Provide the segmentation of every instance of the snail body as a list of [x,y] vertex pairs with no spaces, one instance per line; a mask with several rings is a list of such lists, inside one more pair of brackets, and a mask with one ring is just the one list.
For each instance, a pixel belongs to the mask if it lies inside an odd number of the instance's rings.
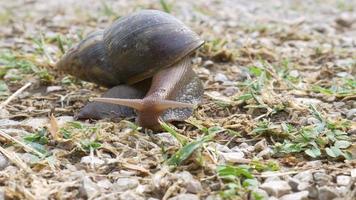
[[[98,31],[91,34],[77,45],[68,51],[57,64],[58,69],[84,80],[112,88],[104,94],[102,98],[97,98],[92,102],[84,107],[77,117],[82,118],[91,118],[95,119],[132,116],[133,112],[128,107],[134,108],[137,112],[137,121],[140,126],[148,128],[157,128],[159,116],[165,121],[182,121],[191,115],[193,106],[199,102],[203,93],[202,83],[192,69],[190,55],[203,44],[202,40],[192,31],[181,22],[169,14],[154,10],[143,10],[119,19],[103,31]],[[111,103],[119,105],[111,105],[106,103]]]

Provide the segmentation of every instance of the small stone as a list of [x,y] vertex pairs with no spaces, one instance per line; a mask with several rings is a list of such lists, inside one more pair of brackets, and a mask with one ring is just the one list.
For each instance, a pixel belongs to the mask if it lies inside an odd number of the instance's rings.
[[193,64],[195,64],[200,65],[202,62],[202,58],[200,57],[196,57],[192,59]]
[[335,19],[335,21],[338,25],[348,28],[352,26],[352,25],[355,21],[354,17],[349,13],[342,13],[340,16]]
[[124,200],[143,200],[145,199],[141,196],[140,196],[133,191],[129,190],[127,191],[126,191],[119,196],[119,199]]
[[21,124],[20,122],[12,120],[6,119],[1,119],[0,122],[0,127],[12,126],[16,126]]
[[180,173],[179,172],[178,176],[181,180],[182,179],[186,188],[189,193],[196,193],[194,194],[201,192],[203,190],[201,184],[198,180],[194,179],[194,178],[188,171],[184,171]]
[[214,81],[219,82],[224,82],[228,81],[228,80],[227,76],[221,73],[217,73],[214,78]]
[[280,198],[280,200],[304,200],[308,198],[308,196],[309,192],[307,191],[303,191],[295,193],[285,195]]
[[289,76],[293,77],[294,78],[300,77],[299,76],[299,72],[297,70],[293,70],[289,72]]
[[306,190],[311,187],[310,183],[306,182],[302,182],[298,185],[297,190],[300,191]]
[[108,189],[112,187],[112,183],[107,179],[102,179],[104,180],[101,180],[97,182],[97,186],[104,189]]
[[322,164],[323,163],[319,160],[314,160],[316,161],[310,161],[305,164],[305,167],[316,168],[321,166]]
[[313,175],[311,171],[304,171],[302,172],[301,172],[295,175],[293,178],[297,179],[301,182],[306,182],[308,183],[313,181]]
[[87,199],[90,199],[95,196],[96,196],[99,191],[99,189],[97,185],[87,176],[85,176],[84,178],[83,176],[82,184],[80,188],[79,189],[80,193],[84,196],[89,198]]
[[62,86],[48,86],[46,89],[46,93],[56,92],[59,91],[64,90]]
[[288,182],[284,181],[271,181],[263,183],[260,187],[265,190],[268,194],[274,196],[279,197],[283,195],[287,194],[291,191],[291,187],[289,186]]
[[322,186],[324,187],[320,187],[318,191],[319,194],[318,197],[319,200],[330,200],[334,198],[338,197],[338,195],[337,191],[333,188],[326,186]]
[[348,59],[343,59],[335,60],[335,65],[341,67],[350,67],[356,63],[356,61],[355,60],[351,58],[346,58]]
[[124,191],[135,188],[139,185],[139,181],[135,178],[120,178],[116,181],[117,182],[113,184],[113,189],[117,191]]
[[274,181],[281,181],[280,177],[276,176],[269,176],[271,177],[267,177],[264,182],[264,183]]
[[298,179],[291,177],[289,179],[288,177],[288,182],[291,187],[293,191],[298,191],[298,185],[301,183]]
[[47,125],[48,123],[48,118],[41,117],[39,118],[30,118],[26,120],[22,121],[23,126],[24,125],[29,126],[36,130],[37,129],[38,129]]
[[158,143],[160,143],[165,146],[179,146],[180,144],[178,140],[171,134],[167,132],[162,132],[164,133],[159,133],[155,135],[154,134],[154,138],[157,138],[158,139]]
[[197,195],[186,193],[182,194],[180,194],[174,197],[168,199],[171,200],[199,200],[199,197]]
[[214,67],[214,62],[210,60],[208,60],[203,63],[203,67],[208,68],[212,67],[213,65]]
[[21,74],[20,70],[16,69],[11,69],[7,70],[6,74],[3,78],[4,80],[9,81],[20,80],[22,78],[22,74]]
[[351,75],[347,72],[338,72],[336,75],[339,77],[347,77]]
[[4,155],[0,153],[0,171],[6,168],[9,164],[9,163],[7,159]]
[[351,176],[352,178],[356,178],[356,169],[352,169],[351,172]]
[[93,166],[97,167],[102,165],[106,162],[97,157],[93,156],[85,156],[83,157],[82,157],[80,162],[83,164],[93,165]]
[[263,139],[261,140],[254,145],[256,151],[260,152],[261,151],[267,148],[267,143],[265,139]]
[[0,187],[0,200],[5,200],[5,191],[4,187]]
[[333,177],[329,175],[324,172],[315,172],[314,175],[314,179],[317,185],[320,186],[324,186],[328,184],[330,181],[331,183],[332,178]]
[[320,121],[314,117],[311,117],[307,118],[307,123],[310,125],[312,125],[320,123]]
[[263,150],[256,155],[256,157],[263,158],[270,158],[272,154],[272,152],[273,152],[271,148],[267,147],[267,148]]
[[336,177],[336,183],[341,186],[345,186],[349,185],[350,181],[351,183],[351,178],[350,176],[340,175]]
[[219,196],[221,195],[212,194],[208,196],[207,197],[205,200],[221,200],[223,199]]
[[349,118],[351,120],[356,117],[356,108],[352,109],[351,109],[347,112],[346,116],[348,120]]
[[335,108],[340,108],[346,105],[344,102],[334,102],[333,105]]
[[236,162],[240,162],[242,158],[243,160],[244,156],[244,153],[241,151],[234,151],[236,152],[222,153],[221,154],[226,161],[228,162],[232,162],[232,163]]
[[255,189],[252,191],[251,200],[256,200],[255,195],[258,195],[259,198],[257,199],[268,199],[269,196],[268,193],[264,190],[258,188],[256,189]]

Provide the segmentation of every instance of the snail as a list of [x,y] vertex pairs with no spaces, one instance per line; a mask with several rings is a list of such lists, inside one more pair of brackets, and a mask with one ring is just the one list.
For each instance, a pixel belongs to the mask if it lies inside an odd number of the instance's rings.
[[119,19],[104,30],[93,32],[75,46],[68,50],[56,65],[59,70],[77,77],[83,80],[91,82],[110,88],[101,98],[95,98],[80,111],[76,119],[95,119],[125,117],[135,116],[134,108],[137,113],[136,123],[145,128],[159,129],[159,119],[166,121],[183,121],[192,114],[194,106],[199,103],[203,94],[203,85],[191,67],[191,54],[201,46],[204,42],[198,35],[173,16],[164,12],[155,10],[142,10]]

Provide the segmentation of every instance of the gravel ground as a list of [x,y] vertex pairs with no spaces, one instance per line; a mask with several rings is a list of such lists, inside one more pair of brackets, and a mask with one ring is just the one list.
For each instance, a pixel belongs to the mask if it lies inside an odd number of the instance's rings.
[[[287,200],[310,199],[356,199],[356,31],[356,0],[296,1],[289,0],[253,1],[226,0],[164,1],[154,0],[120,1],[30,0],[2,0],[0,4],[0,98],[0,163],[0,199],[169,199],[173,200],[218,199],[278,199]],[[166,131],[154,133],[136,126],[133,119],[89,121],[74,121],[73,116],[93,97],[99,96],[107,89],[55,71],[54,65],[67,49],[94,30],[107,27],[116,19],[134,11],[147,8],[163,10],[177,17],[199,34],[207,42],[193,57],[193,67],[204,84],[205,90],[203,102],[186,122],[167,125]],[[5,101],[23,86],[28,86],[11,101]]]

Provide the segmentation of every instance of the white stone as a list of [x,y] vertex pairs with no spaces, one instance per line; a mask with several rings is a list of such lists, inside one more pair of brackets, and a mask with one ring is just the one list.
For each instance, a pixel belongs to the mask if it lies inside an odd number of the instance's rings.
[[201,199],[196,195],[187,193],[183,194],[180,194],[174,197],[168,199],[171,200],[197,200]]
[[224,159],[228,162],[232,162],[232,163],[236,162],[240,162],[242,158],[243,160],[244,156],[244,153],[241,151],[237,152],[233,152],[225,153],[221,153]]
[[135,188],[138,186],[139,182],[137,179],[138,178],[120,178],[116,181],[117,182],[113,184],[113,188],[117,191],[124,191]]
[[291,191],[291,187],[289,186],[288,182],[284,181],[271,181],[263,183],[260,187],[265,190],[268,194],[274,196],[279,197],[285,194],[287,194]]
[[94,165],[96,167],[97,167],[104,164],[106,162],[97,157],[93,156],[85,156],[83,157],[82,157],[80,162],[83,164]]
[[309,192],[307,191],[303,191],[295,193],[285,195],[280,198],[280,200],[304,200],[308,198],[308,196]]
[[342,186],[346,186],[349,185],[350,181],[351,183],[351,178],[350,176],[340,175],[336,177],[336,181],[338,185]]
[[338,197],[338,195],[337,191],[333,188],[326,186],[322,186],[324,187],[320,187],[318,191],[319,194],[318,197],[319,200],[330,200],[336,198],[334,197]]

